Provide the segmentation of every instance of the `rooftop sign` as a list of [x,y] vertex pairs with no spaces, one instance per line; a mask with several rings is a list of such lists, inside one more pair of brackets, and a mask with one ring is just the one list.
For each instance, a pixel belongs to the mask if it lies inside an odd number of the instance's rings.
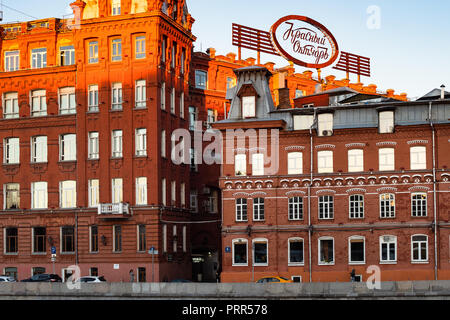
[[310,18],[296,15],[291,15],[282,18],[273,25],[270,32],[272,41],[274,46],[281,55],[288,60],[300,66],[318,69],[326,67],[334,63],[339,55],[339,50],[337,42],[334,37],[328,29],[318,22]]

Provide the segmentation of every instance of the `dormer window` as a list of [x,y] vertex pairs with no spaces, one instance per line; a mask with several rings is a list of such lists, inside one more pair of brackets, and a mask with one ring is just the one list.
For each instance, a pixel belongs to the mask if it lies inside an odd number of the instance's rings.
[[256,97],[254,96],[245,96],[247,97],[242,97],[242,112],[243,118],[252,118],[256,116]]
[[394,111],[381,111],[383,112],[379,112],[379,133],[393,133],[394,131]]

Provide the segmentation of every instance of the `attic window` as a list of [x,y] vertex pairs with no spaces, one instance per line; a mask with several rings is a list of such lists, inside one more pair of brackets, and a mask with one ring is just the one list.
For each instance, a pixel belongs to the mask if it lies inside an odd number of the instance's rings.
[[256,116],[255,109],[256,101],[256,97],[254,96],[244,96],[246,97],[242,97],[242,112],[243,118],[252,118]]

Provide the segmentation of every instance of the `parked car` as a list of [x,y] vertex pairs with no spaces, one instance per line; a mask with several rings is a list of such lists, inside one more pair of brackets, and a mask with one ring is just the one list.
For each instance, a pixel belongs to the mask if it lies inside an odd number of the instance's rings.
[[283,277],[278,276],[274,276],[272,277],[264,277],[255,282],[260,283],[291,283],[294,281],[285,278]]
[[9,276],[0,276],[0,282],[16,282],[16,281],[13,277]]
[[36,274],[29,278],[23,280],[20,282],[62,282],[62,281],[61,277],[56,274]]
[[105,280],[104,276],[84,276],[79,279],[79,282],[86,283],[97,283],[106,282],[106,278]]

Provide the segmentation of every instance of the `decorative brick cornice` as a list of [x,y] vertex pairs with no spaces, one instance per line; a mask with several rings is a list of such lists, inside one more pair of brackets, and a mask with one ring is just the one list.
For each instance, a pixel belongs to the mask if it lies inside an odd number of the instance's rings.
[[348,143],[350,144],[346,144],[345,147],[348,148],[362,148],[367,146],[367,144],[365,143]]
[[376,190],[378,193],[385,192],[396,192],[398,189],[394,187],[381,187],[383,188],[379,188]]
[[366,189],[360,188],[354,188],[346,190],[346,193],[365,193],[367,192]]
[[306,148],[303,146],[289,146],[284,148],[286,149],[284,150],[288,151],[303,150]]
[[321,144],[323,145],[318,145],[314,147],[317,149],[335,149],[336,147],[335,145],[329,144]]
[[428,144],[429,141],[427,140],[410,140],[412,141],[408,141],[407,144],[410,145],[419,145]]
[[397,142],[387,141],[383,142],[380,142],[376,143],[376,146],[380,147],[385,146],[396,146],[397,144]]

